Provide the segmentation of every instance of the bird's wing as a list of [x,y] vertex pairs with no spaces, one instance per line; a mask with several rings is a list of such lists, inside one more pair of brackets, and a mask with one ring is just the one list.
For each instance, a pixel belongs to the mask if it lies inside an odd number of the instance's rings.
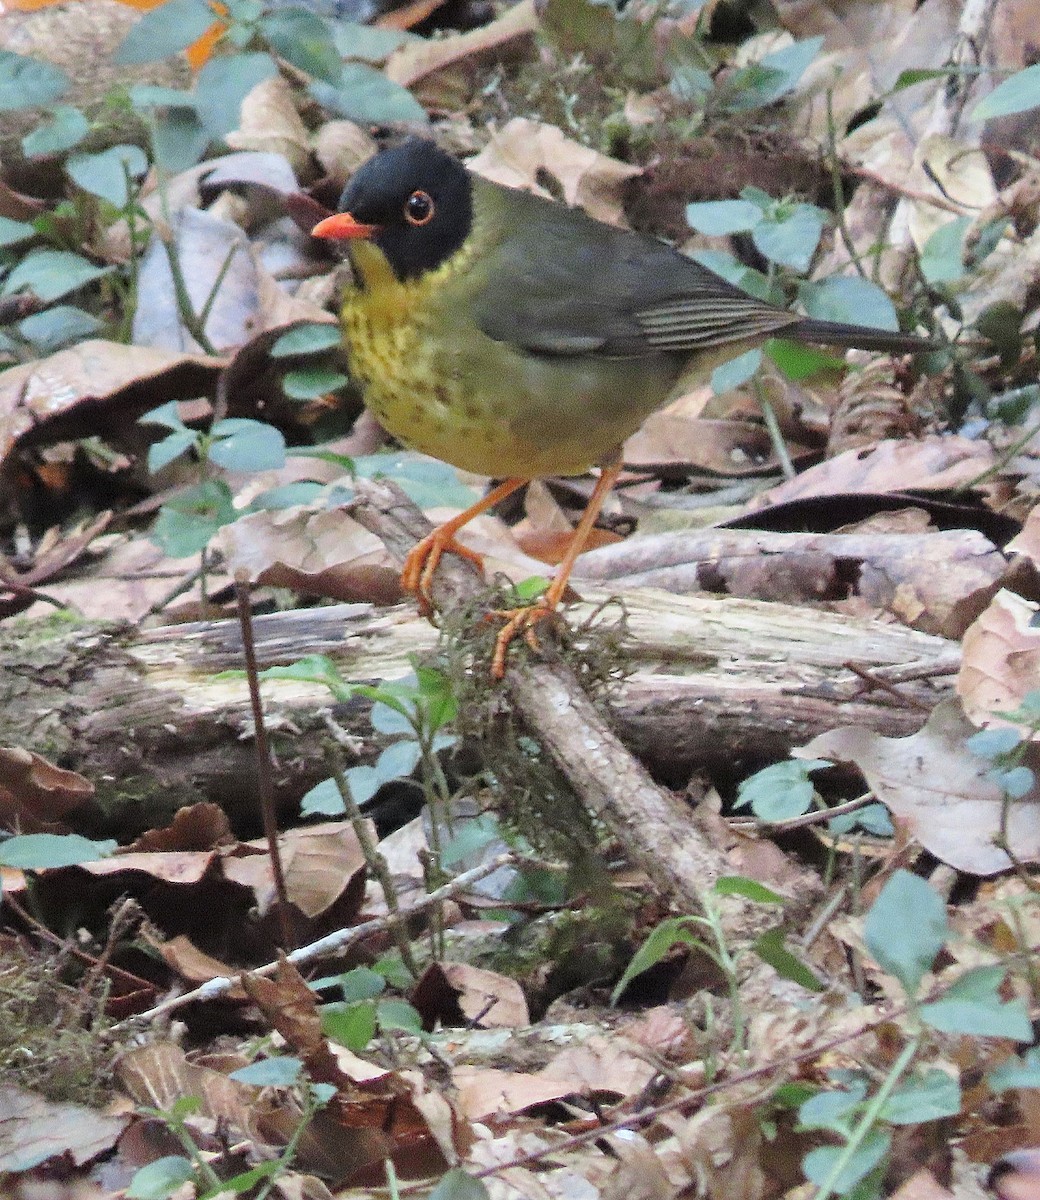
[[491,233],[477,238],[485,244],[476,267],[472,300],[478,325],[487,335],[537,353],[630,356],[693,352],[698,349],[770,335],[804,319],[752,297],[660,241],[598,223],[577,210],[481,181],[476,185],[478,221],[481,210]]

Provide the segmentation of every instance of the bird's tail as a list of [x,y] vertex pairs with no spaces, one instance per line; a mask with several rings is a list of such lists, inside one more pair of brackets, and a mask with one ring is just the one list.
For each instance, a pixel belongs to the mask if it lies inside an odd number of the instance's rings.
[[815,343],[840,347],[892,353],[917,353],[937,349],[936,343],[919,336],[849,324],[808,318],[793,326],[779,332],[779,336],[792,337],[800,342]]

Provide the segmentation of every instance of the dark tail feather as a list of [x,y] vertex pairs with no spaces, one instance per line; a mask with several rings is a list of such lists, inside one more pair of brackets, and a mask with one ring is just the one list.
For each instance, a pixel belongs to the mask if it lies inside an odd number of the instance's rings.
[[925,338],[897,332],[892,332],[855,325],[807,318],[797,324],[778,332],[778,336],[787,337],[803,342],[891,353],[905,353],[922,352],[937,349],[937,344]]

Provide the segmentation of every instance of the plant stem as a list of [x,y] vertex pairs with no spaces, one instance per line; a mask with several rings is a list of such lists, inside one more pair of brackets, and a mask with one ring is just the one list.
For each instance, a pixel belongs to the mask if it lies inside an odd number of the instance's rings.
[[920,1038],[914,1038],[907,1044],[890,1070],[884,1082],[867,1106],[826,1178],[812,1200],[826,1200],[834,1194],[841,1175],[877,1121],[880,1113],[899,1080],[915,1056],[920,1044]]

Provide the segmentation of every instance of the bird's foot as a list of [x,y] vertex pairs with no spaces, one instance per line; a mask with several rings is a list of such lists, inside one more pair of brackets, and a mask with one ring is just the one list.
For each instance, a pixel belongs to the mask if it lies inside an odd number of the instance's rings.
[[451,552],[475,564],[479,570],[483,570],[483,559],[481,555],[456,541],[452,530],[445,528],[435,530],[420,541],[407,555],[402,571],[401,580],[403,589],[416,597],[420,613],[429,618],[434,612],[431,591],[433,578],[441,558],[445,552]]
[[559,616],[554,602],[547,600],[544,596],[534,604],[503,610],[494,610],[485,615],[487,620],[502,619],[504,623],[497,636],[491,666],[491,676],[498,681],[504,677],[508,648],[512,641],[522,632],[525,640],[534,652],[540,652],[541,646],[535,627],[544,620]]

